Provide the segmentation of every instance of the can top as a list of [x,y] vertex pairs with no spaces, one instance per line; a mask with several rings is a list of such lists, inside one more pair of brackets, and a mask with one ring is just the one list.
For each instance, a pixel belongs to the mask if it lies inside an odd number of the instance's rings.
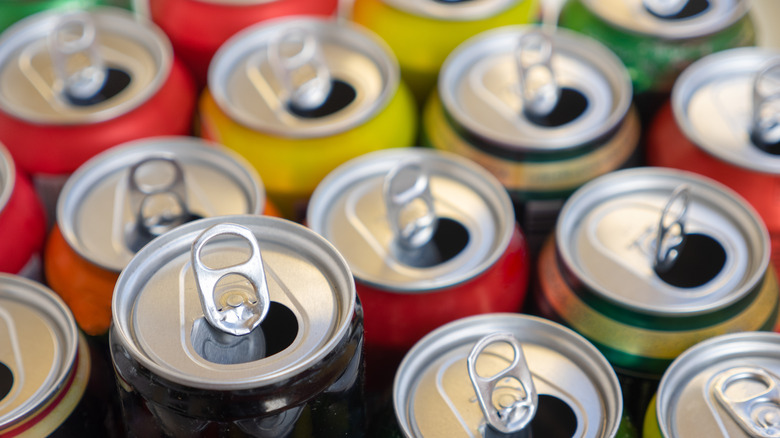
[[52,400],[62,388],[70,373],[76,359],[78,343],[78,333],[75,321],[65,303],[54,293],[39,283],[11,274],[0,273],[0,431],[36,412]]
[[780,435],[777,421],[780,410],[780,334],[769,332],[743,332],[714,337],[699,343],[685,351],[671,364],[662,377],[657,394],[656,416],[663,436],[688,437],[735,437],[739,436],[774,437]]
[[147,138],[124,143],[99,154],[78,168],[65,184],[57,201],[57,223],[66,241],[79,255],[96,265],[115,272],[121,271],[139,249],[153,238],[181,224],[198,218],[238,214],[261,214],[264,207],[265,195],[262,183],[256,171],[242,157],[220,145],[193,137],[171,136]]
[[424,17],[445,21],[474,21],[495,16],[515,5],[525,0],[449,0],[445,1],[437,0],[383,0],[383,2],[395,8],[414,15]]
[[690,39],[712,34],[728,27],[743,17],[749,11],[749,2],[745,0],[710,0],[704,1],[686,0],[580,0],[591,12],[612,25],[629,32],[664,39]]
[[31,123],[60,124],[64,125],[96,123],[118,117],[134,109],[156,94],[168,76],[172,63],[173,52],[169,40],[155,25],[119,8],[101,7],[86,11],[69,9],[40,12],[20,21],[5,31],[0,39],[0,110]]
[[602,44],[583,35],[562,29],[550,33],[540,25],[505,26],[484,32],[464,42],[447,57],[440,71],[438,89],[444,108],[456,123],[475,135],[516,151],[557,151],[571,148],[599,139],[617,127],[628,111],[632,96],[631,80],[622,62]]
[[[556,436],[544,431],[545,423],[553,421],[558,427],[570,429],[564,436],[590,437],[615,437],[622,417],[622,396],[616,374],[602,354],[591,344],[577,333],[556,323],[541,318],[518,314],[486,314],[461,319],[447,324],[426,335],[408,352],[396,373],[393,390],[393,402],[398,423],[407,437],[462,437],[485,436],[485,416],[475,400],[476,392],[469,377],[467,359],[478,341],[495,333],[509,333],[519,342],[538,397],[536,416],[539,420],[531,423],[535,436]],[[485,348],[475,364],[477,374],[493,376],[507,368],[517,354],[506,344],[496,343]],[[523,392],[512,379],[499,380],[493,394],[493,402],[503,407],[521,398]]]
[[16,172],[13,160],[10,153],[4,145],[0,142],[0,215],[9,201],[13,192],[15,181],[15,172]]
[[[697,61],[683,71],[672,90],[672,102],[674,114],[678,125],[688,138],[708,153],[731,164],[755,171],[776,175],[780,173],[780,155],[773,149],[780,141],[780,136],[775,132],[774,137],[765,141],[753,135],[766,130],[761,126],[766,118],[773,125],[780,112],[780,49],[750,47],[732,49],[709,55]],[[764,83],[773,80],[774,84],[766,83],[775,90],[764,91]],[[766,69],[774,65],[775,71]]]
[[491,174],[471,161],[451,153],[425,148],[409,147],[372,152],[348,161],[327,175],[315,190],[308,205],[306,224],[335,245],[347,260],[356,279],[383,289],[406,292],[422,292],[454,285],[471,279],[492,266],[508,247],[514,228],[514,212],[506,190]]
[[589,290],[618,305],[638,312],[668,316],[705,314],[737,302],[762,284],[769,261],[768,231],[752,206],[732,190],[710,179],[691,173],[672,169],[645,167],[617,171],[595,179],[578,189],[564,204],[556,228],[557,250],[566,269]]
[[[354,281],[345,261],[330,243],[306,227],[284,219],[253,215],[233,215],[198,220],[181,226],[159,237],[140,250],[121,273],[114,291],[112,307],[115,335],[134,359],[157,376],[190,387],[214,390],[233,390],[257,388],[279,383],[307,370],[327,357],[348,333],[356,307],[356,295]],[[254,276],[262,277],[254,283],[263,305],[270,303],[270,309],[260,325],[242,336],[218,332],[210,324],[208,312],[198,298],[212,291],[214,303],[225,298],[225,310],[242,309],[232,299],[254,289],[246,282]],[[256,251],[247,248],[247,241],[230,234],[218,235],[196,250],[194,243],[208,231],[226,225],[243,228],[255,238]],[[200,262],[194,263],[196,256],[207,268],[222,275],[219,281],[204,289],[205,277],[200,274]],[[257,262],[260,258],[261,269],[243,269]]]
[[327,18],[309,17],[283,17],[254,25],[236,34],[221,46],[209,64],[208,87],[220,109],[234,120],[252,129],[279,136],[297,138],[319,137],[337,134],[359,125],[373,117],[385,107],[395,93],[400,79],[397,61],[388,46],[377,36],[358,25]]

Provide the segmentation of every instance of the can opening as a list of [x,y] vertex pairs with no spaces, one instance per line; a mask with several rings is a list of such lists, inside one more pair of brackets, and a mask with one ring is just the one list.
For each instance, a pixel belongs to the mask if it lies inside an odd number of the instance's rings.
[[0,402],[10,393],[12,388],[14,384],[14,376],[11,370],[4,364],[0,361]]
[[573,121],[582,115],[589,105],[588,99],[579,91],[568,87],[564,87],[560,89],[560,94],[557,102],[554,108],[548,114],[535,114],[530,111],[524,110],[525,117],[530,121],[538,125],[546,127],[556,127],[564,125]]
[[78,97],[66,91],[65,95],[69,103],[75,106],[89,106],[98,104],[106,101],[117,95],[130,85],[131,79],[130,75],[121,70],[113,68],[108,68],[107,71],[106,79],[101,89],[91,96],[87,97]]
[[303,118],[318,118],[327,116],[335,113],[343,109],[355,100],[357,94],[354,88],[350,84],[337,79],[331,80],[331,87],[330,92],[322,104],[313,108],[308,108],[298,105],[292,100],[288,103],[288,109],[291,113]]
[[678,11],[671,14],[663,14],[659,13],[652,8],[648,6],[647,2],[645,2],[645,9],[652,15],[661,19],[674,20],[678,20],[690,18],[705,12],[710,6],[709,0],[690,0]]
[[509,434],[503,433],[489,427],[485,428],[484,438],[536,438],[540,437],[549,438],[569,438],[573,437],[577,429],[577,418],[571,407],[565,402],[554,396],[546,394],[539,394],[537,411],[529,426],[525,429],[514,433]]
[[656,274],[664,281],[674,286],[682,288],[691,288],[703,285],[715,278],[725,265],[726,253],[722,245],[711,237],[704,234],[686,234],[685,244],[679,248],[679,252],[674,262],[663,270],[655,269]]
[[432,267],[445,262],[457,256],[467,245],[470,238],[468,230],[458,221],[448,218],[438,218],[438,224],[430,240],[425,244],[420,247],[414,248],[407,248],[397,243],[393,245],[393,251],[396,258],[401,262],[407,265],[419,268],[425,268]]
[[764,140],[762,134],[754,130],[751,134],[750,138],[753,144],[760,149],[767,153],[774,155],[780,155],[780,141],[771,143]]

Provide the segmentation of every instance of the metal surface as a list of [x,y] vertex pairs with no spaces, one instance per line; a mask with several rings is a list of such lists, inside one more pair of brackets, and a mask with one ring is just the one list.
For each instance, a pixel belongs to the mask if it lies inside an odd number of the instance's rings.
[[12,157],[8,151],[2,143],[0,143],[0,215],[10,199],[13,192],[16,172]]
[[381,0],[393,7],[411,14],[446,21],[472,21],[494,16],[510,8],[519,2],[528,0],[473,0],[449,1],[445,2],[434,0]]

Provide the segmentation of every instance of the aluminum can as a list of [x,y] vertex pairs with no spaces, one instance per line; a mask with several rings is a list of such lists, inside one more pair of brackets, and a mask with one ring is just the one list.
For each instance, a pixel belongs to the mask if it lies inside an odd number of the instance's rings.
[[398,363],[412,345],[433,329],[455,319],[479,313],[521,311],[528,285],[529,259],[524,236],[515,222],[510,200],[502,186],[486,171],[471,161],[450,153],[423,148],[412,147],[373,152],[349,161],[329,174],[316,189],[307,212],[307,225],[332,243],[346,259],[356,280],[357,288],[365,313],[367,383],[379,393],[386,384],[388,390]]
[[100,5],[123,7],[127,9],[131,8],[131,0],[7,0],[0,4],[0,33],[16,22],[30,15],[47,10],[65,8],[82,8]]
[[583,337],[559,324],[528,315],[498,313],[468,317],[452,322],[433,331],[417,343],[404,359],[395,377],[393,399],[396,417],[404,436],[411,438],[462,437],[519,437],[530,436],[555,437],[636,437],[635,430],[622,414],[622,396],[617,376],[603,355]]
[[555,233],[541,251],[538,262],[539,287],[536,301],[542,315],[564,323],[584,336],[600,349],[620,374],[658,380],[672,361],[685,350],[698,342],[723,333],[757,330],[772,330],[777,322],[778,288],[775,271],[769,268],[769,246],[766,228],[754,209],[736,193],[711,179],[679,170],[645,167],[617,171],[588,183],[569,198],[561,213]]
[[409,90],[399,78],[397,61],[388,47],[375,35],[357,26],[322,18],[298,17],[276,20],[252,26],[231,38],[216,54],[210,67],[209,84],[200,101],[202,135],[238,151],[254,165],[265,182],[268,196],[286,218],[298,221],[303,219],[308,199],[322,178],[345,161],[371,151],[412,145],[416,137],[417,113]]
[[46,235],[45,217],[42,205],[28,177],[17,170],[13,160],[5,147],[0,142],[0,248],[0,272],[16,274],[33,279],[42,279],[41,253]]
[[675,360],[664,374],[657,394],[646,416],[643,436],[647,438],[740,437],[771,437],[777,434],[777,416],[780,411],[777,394],[780,380],[780,337],[777,333],[746,332],[721,335],[699,343],[687,350]]
[[773,17],[780,16],[780,4],[772,0],[753,0],[750,12],[752,20],[755,22],[757,33],[756,42],[758,46],[780,49],[780,30],[777,26]]
[[47,11],[26,18],[4,32],[0,38],[0,139],[10,151],[20,169],[31,175],[49,214],[53,216],[57,196],[68,175],[94,155],[115,145],[142,137],[189,134],[196,98],[193,80],[182,64],[175,59],[167,37],[153,24],[137,18],[130,12],[119,8],[107,7],[73,11]]
[[530,23],[535,21],[540,11],[540,2],[536,0],[460,0],[450,1],[428,0],[354,0],[350,18],[375,32],[386,41],[398,58],[403,80],[408,84],[420,106],[434,89],[440,69],[448,54],[467,39],[481,32],[494,28],[508,25]]
[[100,370],[95,370],[89,346],[84,336],[79,332],[72,316],[64,302],[50,290],[41,284],[12,274],[0,274],[0,369],[0,435],[4,437],[48,437],[61,438],[95,436],[106,437],[117,436],[116,413],[110,410],[110,399],[113,387],[110,374],[103,375],[110,380],[102,380]]
[[296,15],[308,15],[328,17],[335,16],[338,6],[338,0],[149,0],[148,10],[152,19],[170,37],[175,52],[194,74],[198,85],[203,88],[206,84],[209,64],[217,49],[238,31],[260,22],[275,18]]
[[252,215],[201,219],[160,236],[140,251],[121,274],[114,294],[111,345],[129,437],[251,436],[256,437],[343,437],[364,436],[365,413],[362,407],[362,313],[349,267],[333,246],[311,230],[290,220]]
[[451,53],[442,67],[438,88],[427,104],[423,117],[424,143],[465,156],[479,163],[497,177],[512,196],[518,220],[526,233],[534,254],[552,229],[563,202],[578,187],[599,175],[633,164],[636,160],[640,131],[638,117],[631,105],[632,94],[629,76],[619,59],[601,44],[587,37],[562,29],[551,33],[538,26],[510,26],[483,33],[465,42]]
[[94,336],[107,334],[111,320],[111,300],[117,278],[138,250],[154,238],[182,224],[199,218],[237,214],[259,214],[263,212],[264,192],[261,180],[252,167],[241,157],[224,147],[194,137],[175,136],[147,138],[126,143],[99,154],[80,167],[68,180],[64,187],[57,206],[57,221],[47,240],[44,253],[44,265],[47,282],[68,304],[82,330]]
[[707,56],[686,69],[673,90],[671,98],[659,112],[647,135],[647,162],[652,165],[677,168],[695,172],[716,180],[732,188],[751,203],[765,222],[772,242],[772,259],[775,267],[780,269],[780,205],[777,201],[780,194],[780,137],[772,127],[772,120],[780,114],[777,81],[780,76],[780,49],[739,48]]

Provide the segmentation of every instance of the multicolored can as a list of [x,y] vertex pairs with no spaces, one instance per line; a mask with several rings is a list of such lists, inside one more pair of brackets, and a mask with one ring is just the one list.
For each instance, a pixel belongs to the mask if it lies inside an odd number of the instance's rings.
[[123,7],[129,9],[131,8],[131,0],[8,0],[0,3],[0,33],[16,22],[26,17],[46,10],[72,8],[85,8],[98,5],[103,5]]
[[118,436],[117,414],[111,410],[112,381],[100,380],[101,371],[94,368],[88,343],[78,330],[74,320],[65,303],[50,290],[39,283],[12,274],[0,274],[0,435],[4,437],[105,437]]
[[674,361],[663,376],[657,395],[647,412],[643,436],[647,438],[744,437],[772,437],[778,434],[778,417],[780,411],[780,337],[777,333],[747,332],[723,335],[701,342],[687,350]]
[[565,204],[554,235],[543,248],[538,261],[539,286],[536,301],[542,315],[569,325],[597,346],[620,374],[658,379],[673,360],[686,349],[707,338],[726,333],[756,330],[772,330],[777,323],[779,294],[775,271],[769,268],[769,243],[766,228],[754,209],[736,193],[713,180],[692,173],[662,168],[644,167],[618,171],[598,178],[579,189]]
[[200,114],[203,125],[202,135],[236,150],[252,163],[265,181],[268,195],[286,218],[302,221],[308,199],[320,180],[339,165],[362,154],[375,150],[412,145],[416,138],[417,112],[409,90],[399,78],[397,61],[388,47],[375,35],[357,26],[331,20],[306,17],[281,19],[251,27],[234,36],[217,52],[210,67],[209,84],[200,101]]
[[29,278],[38,280],[42,278],[41,252],[46,234],[46,228],[45,217],[41,202],[27,176],[17,171],[13,160],[4,146],[0,142],[0,272],[16,274]]
[[577,187],[598,176],[635,162],[640,130],[638,118],[631,105],[632,95],[630,79],[620,60],[601,44],[584,36],[561,29],[551,33],[537,26],[510,26],[483,33],[465,42],[449,55],[441,70],[437,92],[432,96],[425,110],[423,122],[424,141],[439,149],[452,151],[476,161],[494,174],[510,193],[515,204],[517,217],[535,252],[552,229],[563,202]]
[[238,31],[260,22],[279,17],[298,15],[308,15],[330,17],[336,16],[339,0],[149,0],[148,8],[151,18],[170,38],[176,53],[194,74],[198,84],[202,87],[206,85],[209,64],[217,49]]
[[768,227],[772,244],[772,257],[775,267],[780,269],[780,172],[780,133],[776,126],[780,111],[780,49],[739,48],[710,55],[696,62],[683,72],[674,88],[671,99],[660,111],[647,135],[647,162],[653,165],[678,168],[698,173],[714,179],[730,187],[747,199],[758,212]]
[[500,183],[485,170],[474,163],[454,154],[423,148],[403,148],[369,153],[349,161],[329,174],[316,189],[307,212],[307,225],[333,243],[349,263],[365,313],[367,378],[371,386],[380,389],[391,381],[398,363],[412,345],[433,329],[460,317],[489,312],[516,312],[521,310],[528,286],[529,260],[525,239],[515,221],[510,200]]
[[603,355],[583,337],[560,325],[541,318],[516,314],[485,314],[461,319],[445,325],[425,336],[405,357],[396,375],[393,394],[396,419],[405,436],[412,438],[494,437],[505,436],[620,438],[636,437],[636,431],[622,414],[622,396],[617,376]]
[[113,299],[114,323],[110,332],[112,355],[120,387],[123,409],[130,437],[250,436],[255,437],[364,437],[365,417],[362,395],[362,312],[347,263],[330,243],[304,226],[281,218],[245,215],[203,219],[182,226],[152,241],[137,254],[120,276]]
[[398,58],[403,80],[409,85],[419,104],[423,103],[435,86],[441,66],[450,52],[467,39],[481,32],[507,25],[530,23],[535,22],[540,10],[540,0],[414,0],[353,0],[351,19],[375,32],[387,42]]
[[94,155],[118,144],[138,138],[160,135],[189,135],[195,103],[194,82],[184,66],[174,58],[169,41],[157,27],[136,17],[126,10],[107,7],[73,11],[59,10],[43,12],[20,21],[0,36],[0,139],[8,149],[19,167],[32,176],[48,213],[53,214],[57,196],[68,175]]
[[111,321],[111,301],[115,283],[120,273],[139,250],[154,238],[182,224],[199,218],[237,214],[259,214],[263,212],[264,192],[260,177],[243,158],[223,147],[194,137],[156,137],[126,143],[99,154],[80,167],[67,181],[57,206],[57,223],[50,233],[44,252],[44,266],[47,281],[51,288],[61,295],[73,312],[80,328],[90,335],[107,334]]

